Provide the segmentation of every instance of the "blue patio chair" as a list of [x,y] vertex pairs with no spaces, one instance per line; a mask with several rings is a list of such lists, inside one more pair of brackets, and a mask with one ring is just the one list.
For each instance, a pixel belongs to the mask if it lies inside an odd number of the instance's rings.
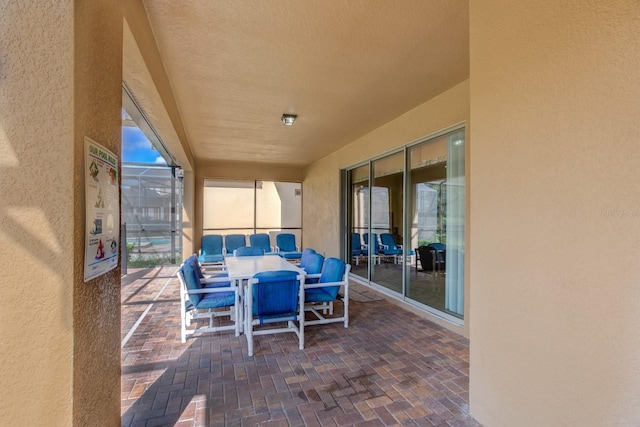
[[250,256],[262,256],[264,255],[264,251],[261,247],[253,246],[243,246],[234,250],[233,256],[235,257]]
[[359,261],[362,255],[363,255],[361,237],[360,233],[353,232],[351,239],[352,255],[352,259],[356,265],[359,265]]
[[272,246],[271,246],[269,234],[263,233],[256,233],[258,234],[253,234],[249,236],[249,241],[251,246],[255,246],[260,247],[263,249],[265,255],[278,255],[274,251]]
[[199,251],[198,261],[202,264],[219,264],[224,261],[223,250],[223,243],[222,236],[217,234],[203,235],[201,241],[201,247]]
[[[336,258],[327,258],[324,262],[318,283],[314,284],[305,284],[305,310],[313,314],[318,319],[305,321],[305,325],[309,325],[324,324],[336,322],[344,322],[344,327],[348,328],[349,317],[348,312],[349,298],[348,291],[349,287],[348,276],[351,266]],[[336,317],[325,317],[329,315],[333,316],[333,302],[340,298],[343,302],[343,312],[342,316]],[[339,297],[339,291],[342,286],[343,290],[343,296]]]
[[302,255],[296,243],[295,239],[295,235],[290,233],[281,233],[276,236],[276,249],[279,255],[284,258],[289,260],[294,259],[301,259]]
[[[300,350],[304,349],[304,288],[302,284],[303,276],[294,271],[283,270],[258,273],[249,280],[246,294],[245,315],[245,331],[247,338],[249,357],[254,355],[254,347],[253,336],[260,335],[293,332],[298,336]],[[256,326],[272,324],[286,321],[286,327],[272,327],[255,329]]]
[[402,259],[402,255],[403,251],[401,245],[396,245],[395,239],[391,233],[381,233],[380,236],[381,244],[381,248],[379,251],[380,256],[387,259],[392,257],[394,264],[398,262],[398,259]]
[[246,245],[246,236],[242,234],[230,234],[225,236],[224,241],[225,239],[225,256],[233,256],[234,250],[238,248]]
[[[177,271],[177,275],[181,284],[180,297],[181,321],[181,341],[185,342],[188,335],[199,333],[215,332],[233,330],[236,336],[240,335],[241,317],[240,295],[238,291],[238,287],[235,282],[230,282],[228,277],[217,277],[201,279],[202,273],[194,255],[188,258]],[[194,319],[208,319],[208,326],[188,329]],[[214,318],[223,317],[229,317],[233,323],[214,326]],[[229,309],[221,311],[224,307]]]

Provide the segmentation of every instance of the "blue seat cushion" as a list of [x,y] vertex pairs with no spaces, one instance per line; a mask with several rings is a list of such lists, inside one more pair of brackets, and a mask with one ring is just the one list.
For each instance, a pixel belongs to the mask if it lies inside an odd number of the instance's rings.
[[208,309],[224,307],[233,306],[235,303],[235,293],[230,291],[231,292],[221,292],[206,294],[196,306],[197,309]]
[[299,259],[302,257],[302,253],[300,252],[280,252],[280,256],[286,259]]
[[223,255],[200,255],[197,259],[201,262],[207,263],[222,262],[224,259]]
[[337,296],[339,290],[339,286],[333,286],[329,287],[319,288],[305,289],[305,302],[309,303],[316,302],[330,302],[335,300]]
[[402,250],[398,249],[384,249],[379,251],[379,253],[381,253],[385,255],[398,255],[402,254]]

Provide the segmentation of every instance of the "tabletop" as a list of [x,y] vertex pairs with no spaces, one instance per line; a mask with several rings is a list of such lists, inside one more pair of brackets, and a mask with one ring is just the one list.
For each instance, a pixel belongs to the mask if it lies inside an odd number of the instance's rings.
[[230,279],[248,279],[252,277],[257,273],[261,272],[283,270],[295,271],[304,275],[304,270],[278,256],[247,256],[245,257],[232,257],[226,258],[227,271]]

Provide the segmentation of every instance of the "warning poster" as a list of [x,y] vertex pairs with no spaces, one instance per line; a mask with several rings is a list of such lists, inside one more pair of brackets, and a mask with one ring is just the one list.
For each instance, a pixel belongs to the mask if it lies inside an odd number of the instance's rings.
[[119,201],[118,156],[85,136],[85,194],[86,216],[84,280],[85,282],[109,271],[116,267],[118,263],[119,247]]

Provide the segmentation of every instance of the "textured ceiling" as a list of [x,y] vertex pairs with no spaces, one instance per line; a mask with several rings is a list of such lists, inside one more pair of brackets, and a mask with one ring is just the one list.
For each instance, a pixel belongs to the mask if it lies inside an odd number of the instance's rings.
[[[145,0],[144,4],[185,128],[192,153],[198,163],[216,160],[260,162],[304,167],[468,78],[469,72],[468,0],[294,0],[224,0],[206,1]],[[282,113],[298,114],[298,119],[292,128],[279,121]]]

